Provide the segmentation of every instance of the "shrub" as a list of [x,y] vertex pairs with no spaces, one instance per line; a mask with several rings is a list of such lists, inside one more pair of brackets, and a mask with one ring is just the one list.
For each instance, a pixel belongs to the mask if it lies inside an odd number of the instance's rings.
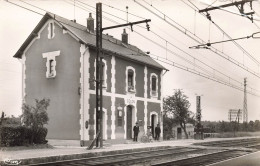
[[[31,128],[23,126],[4,126],[0,128],[0,145],[3,146],[20,146],[34,143],[37,144],[45,144],[47,143],[46,138],[47,132],[47,128],[38,128],[38,130],[36,131]],[[34,134],[34,138],[33,136]]]
[[46,138],[47,132],[48,131],[47,128],[41,127],[39,128],[35,131],[34,131],[33,135],[34,133],[33,143],[38,144],[46,144],[47,142],[45,138]]
[[26,127],[20,126],[4,126],[0,128],[1,132],[0,133],[1,135],[0,140],[1,146],[19,146],[24,144],[25,136]]

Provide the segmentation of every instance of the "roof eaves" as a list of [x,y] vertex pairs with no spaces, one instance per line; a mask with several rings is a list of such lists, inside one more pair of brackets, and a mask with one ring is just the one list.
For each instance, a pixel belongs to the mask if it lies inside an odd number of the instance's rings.
[[[141,64],[146,65],[151,67],[156,68],[160,70],[163,70],[170,71],[162,66],[163,67],[161,67],[150,64],[144,62],[138,61],[140,60],[133,59],[129,57],[126,57],[119,53],[114,51],[108,50],[103,48],[102,50],[106,53],[114,55],[123,59],[131,60],[131,61]],[[93,49],[96,49],[96,46],[88,43],[86,45]],[[140,56],[142,56],[141,54]],[[145,56],[147,56],[146,54]]]
[[50,13],[46,13],[44,16],[37,25],[27,38],[20,48],[18,50],[13,57],[16,58],[17,58],[21,59],[24,52],[24,51],[31,41],[37,36],[38,36],[38,33],[44,23],[50,18],[52,17],[48,14]]

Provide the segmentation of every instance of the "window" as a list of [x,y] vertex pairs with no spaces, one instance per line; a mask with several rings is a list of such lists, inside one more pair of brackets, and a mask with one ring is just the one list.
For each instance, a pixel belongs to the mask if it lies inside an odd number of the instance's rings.
[[50,23],[50,35],[52,39],[53,36],[53,23]]
[[48,35],[48,39],[50,39],[54,38],[55,35],[54,30],[55,26],[54,28],[54,22],[53,21],[49,23],[48,32],[49,32]]
[[118,110],[118,126],[122,126],[123,123],[123,119],[122,114],[123,114],[122,110]]
[[152,91],[156,91],[156,77],[154,76],[152,76]]
[[41,54],[44,56],[42,57],[47,59],[46,64],[46,69],[47,67],[46,74],[46,78],[55,78],[56,76],[56,62],[55,57],[60,55],[60,51],[56,51],[52,52],[49,52]]
[[126,69],[126,73],[125,71],[126,77],[126,83],[125,81],[126,85],[126,92],[135,93],[136,91],[135,86],[136,88],[136,82],[135,78],[136,76],[135,69],[131,66],[127,66]]
[[102,71],[103,69],[102,76],[102,87],[105,88],[106,88],[106,76],[105,78],[106,74],[106,70],[104,60],[102,63]]
[[54,65],[53,64],[54,60],[52,58],[49,62],[49,66],[50,64],[49,69],[50,69],[49,74],[52,75],[54,70],[53,69]]
[[[102,59],[102,67],[101,68],[103,72],[102,78],[100,78],[102,81],[102,85],[103,89],[106,89],[107,87],[107,64],[105,59]],[[94,66],[95,68],[94,77],[96,80],[96,60],[95,58]],[[95,82],[94,85],[95,86],[96,86]]]
[[154,73],[153,72],[150,76],[150,93],[151,97],[157,97],[158,95],[158,78],[156,74]]
[[128,91],[134,91],[133,77],[134,75],[133,70],[129,69],[128,72]]

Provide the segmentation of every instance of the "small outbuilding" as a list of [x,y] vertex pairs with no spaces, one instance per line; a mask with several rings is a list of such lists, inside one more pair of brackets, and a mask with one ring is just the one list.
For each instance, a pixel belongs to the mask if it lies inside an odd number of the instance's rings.
[[[177,124],[172,128],[173,138],[174,139],[185,139],[185,134],[183,130],[179,124]],[[188,138],[194,138],[194,130],[195,126],[192,124],[188,123],[187,125],[186,123],[186,129],[188,136]]]

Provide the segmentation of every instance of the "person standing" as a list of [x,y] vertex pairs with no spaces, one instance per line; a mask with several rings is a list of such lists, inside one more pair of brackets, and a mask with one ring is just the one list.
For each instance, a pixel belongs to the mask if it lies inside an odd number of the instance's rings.
[[155,140],[159,140],[160,135],[161,131],[159,124],[157,124],[157,127],[155,129]]
[[138,135],[139,131],[139,127],[137,121],[136,124],[133,129],[134,133],[134,140],[132,140],[137,142]]

